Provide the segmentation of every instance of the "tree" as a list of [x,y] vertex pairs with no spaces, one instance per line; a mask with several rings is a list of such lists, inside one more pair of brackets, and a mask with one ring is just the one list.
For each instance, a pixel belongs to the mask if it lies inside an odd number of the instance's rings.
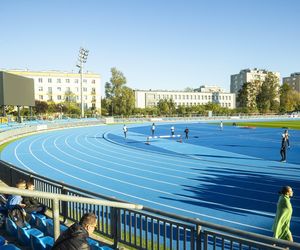
[[241,89],[239,90],[237,98],[237,106],[240,107],[245,108],[247,107],[248,97],[248,89],[250,84],[251,83],[247,82],[243,84]]
[[132,114],[135,105],[134,94],[133,90],[126,86],[126,79],[122,72],[116,69],[117,68],[112,68],[111,71],[112,75],[110,79],[110,82],[106,82],[105,86],[106,104],[106,109],[109,110],[111,115],[117,114],[118,115],[128,115]]
[[41,114],[46,113],[48,109],[48,105],[47,102],[43,101],[36,100],[35,102],[35,106],[34,109],[37,114]]
[[158,103],[157,102],[157,107],[159,111],[159,113],[165,115],[169,114],[170,115],[175,113],[176,111],[176,106],[173,100],[171,99],[167,100],[169,99],[160,99]]
[[291,87],[291,86],[286,83],[284,83],[280,88],[280,112],[282,112],[283,113],[292,111],[296,109],[298,100],[297,95],[297,93],[294,93],[294,92]]
[[257,106],[261,112],[267,112],[271,111],[276,112],[278,111],[279,103],[279,78],[274,74],[270,72],[269,72],[261,86],[256,99],[257,105]]

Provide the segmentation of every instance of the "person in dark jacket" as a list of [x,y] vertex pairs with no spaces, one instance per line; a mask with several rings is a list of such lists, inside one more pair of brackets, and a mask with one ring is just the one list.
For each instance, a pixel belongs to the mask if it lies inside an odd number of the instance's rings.
[[279,161],[283,162],[286,162],[286,153],[287,149],[289,146],[289,141],[288,136],[285,132],[283,135],[282,133],[282,139],[280,152],[281,156],[281,160]]
[[189,133],[189,129],[186,127],[185,131],[184,129],[185,135],[185,139],[186,139],[190,138],[188,137]]
[[[46,206],[40,203],[36,198],[32,197],[23,197],[23,202],[26,206],[25,205],[25,210],[27,213],[36,212],[43,213],[43,215],[46,211]],[[34,184],[30,181],[26,183],[27,187],[27,189],[33,191],[35,188]]]
[[87,238],[93,233],[95,228],[97,225],[97,219],[95,214],[91,213],[87,213],[82,216],[82,217],[79,223],[76,223],[69,227],[66,231],[62,232],[58,239],[56,240],[52,249],[53,250],[87,250],[91,249],[89,245],[88,246]]

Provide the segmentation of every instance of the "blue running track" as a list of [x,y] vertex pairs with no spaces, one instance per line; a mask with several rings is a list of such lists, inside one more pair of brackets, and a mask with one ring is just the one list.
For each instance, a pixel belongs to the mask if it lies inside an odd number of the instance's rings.
[[[2,152],[1,159],[27,170],[76,186],[99,193],[162,210],[262,234],[272,235],[271,229],[278,199],[278,190],[285,185],[293,186],[295,196],[292,201],[294,211],[291,225],[295,241],[300,242],[300,238],[297,234],[300,230],[300,157],[300,131],[290,131],[291,148],[288,152],[288,163],[279,162],[280,157],[279,153],[282,129],[268,129],[264,128],[246,129],[225,126],[221,132],[218,125],[201,123],[174,124],[175,128],[175,134],[182,134],[187,125],[190,130],[190,138],[181,143],[174,139],[152,139],[149,145],[145,144],[146,138],[150,133],[150,124],[129,125],[128,139],[124,139],[122,125],[86,127],[62,130],[43,133],[23,138],[12,143]],[[157,124],[156,135],[170,135],[170,124]]]

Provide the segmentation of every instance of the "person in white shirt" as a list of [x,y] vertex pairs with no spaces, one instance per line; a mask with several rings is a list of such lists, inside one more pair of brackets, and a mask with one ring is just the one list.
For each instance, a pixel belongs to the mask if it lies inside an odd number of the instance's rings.
[[171,135],[174,136],[175,130],[174,126],[171,126]]
[[127,138],[127,134],[128,130],[127,126],[124,124],[123,129],[125,140]]
[[153,123],[151,127],[152,138],[154,136],[155,130],[155,124]]

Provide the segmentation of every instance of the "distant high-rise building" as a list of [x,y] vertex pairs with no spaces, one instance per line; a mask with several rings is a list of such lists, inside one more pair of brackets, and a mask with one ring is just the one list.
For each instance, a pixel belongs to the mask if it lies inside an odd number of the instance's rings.
[[294,72],[296,73],[292,73],[289,77],[283,77],[283,83],[287,83],[292,89],[297,91],[300,92],[300,72]]
[[241,70],[239,74],[237,74],[231,75],[230,91],[231,93],[235,93],[237,97],[239,91],[242,87],[244,83],[248,82],[252,82],[253,83],[255,81],[260,82],[262,83],[265,79],[268,73],[272,73],[278,77],[280,80],[280,74],[279,72],[267,71],[268,70],[253,68],[255,69],[245,69]]

